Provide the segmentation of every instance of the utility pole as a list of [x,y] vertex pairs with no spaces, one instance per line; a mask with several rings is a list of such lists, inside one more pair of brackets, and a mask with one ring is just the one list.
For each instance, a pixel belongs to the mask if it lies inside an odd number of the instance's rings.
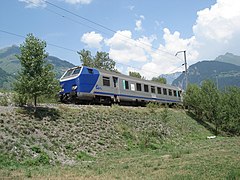
[[184,55],[184,64],[182,65],[185,65],[185,82],[186,88],[187,90],[188,82],[188,77],[187,64],[186,54],[186,50],[182,51],[178,51],[175,55],[176,56],[179,54],[177,53],[182,53],[183,51]]

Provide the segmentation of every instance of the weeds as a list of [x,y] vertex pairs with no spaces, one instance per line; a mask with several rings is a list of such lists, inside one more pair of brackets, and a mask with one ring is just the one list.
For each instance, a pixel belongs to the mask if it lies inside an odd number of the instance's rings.
[[7,94],[3,94],[3,96],[0,96],[0,106],[8,106],[8,99],[6,95]]
[[77,160],[86,161],[91,161],[96,159],[92,156],[83,151],[81,151],[77,153],[77,158],[76,156]]
[[[218,138],[213,141],[206,140],[206,136],[211,135],[209,131],[188,116],[182,111],[178,111],[170,109],[154,108],[154,113],[149,112],[149,108],[130,108],[115,106],[111,108],[98,106],[69,108],[69,106],[58,105],[56,109],[50,108],[39,108],[35,114],[31,108],[20,108],[16,109],[16,115],[10,114],[0,118],[5,120],[1,122],[0,131],[3,138],[0,142],[0,174],[4,174],[4,172],[11,171],[10,178],[14,178],[14,174],[19,174],[20,178],[35,178],[39,177],[38,173],[44,168],[48,169],[46,173],[41,173],[42,179],[61,178],[63,173],[68,177],[79,179],[88,177],[98,179],[112,179],[113,175],[122,179],[130,178],[135,179],[157,179],[161,177],[168,179],[178,179],[191,177],[193,179],[217,179],[218,172],[221,178],[234,179],[240,178],[237,170],[240,167],[239,150],[240,143],[239,138]],[[62,164],[68,162],[77,162],[76,166],[70,167]],[[30,167],[34,167],[29,171],[23,171]],[[49,164],[56,164],[60,166],[49,166]],[[206,170],[206,164],[209,164],[209,170]],[[231,171],[231,167],[236,168]],[[59,172],[52,172],[55,170]]]

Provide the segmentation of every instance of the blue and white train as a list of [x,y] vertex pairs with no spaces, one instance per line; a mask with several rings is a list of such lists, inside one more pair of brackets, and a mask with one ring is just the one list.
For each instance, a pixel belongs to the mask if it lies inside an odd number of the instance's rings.
[[59,95],[62,102],[89,103],[112,104],[110,103],[129,104],[134,104],[138,105],[145,104],[149,102],[158,102],[168,104],[182,104],[181,89],[170,85],[158,83],[124,75],[122,74],[84,66],[79,66],[67,70],[60,79],[60,84],[62,88]]

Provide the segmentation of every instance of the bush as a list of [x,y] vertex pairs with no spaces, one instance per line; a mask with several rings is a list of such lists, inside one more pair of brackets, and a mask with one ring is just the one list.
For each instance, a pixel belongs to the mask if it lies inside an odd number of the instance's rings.
[[8,106],[8,98],[6,94],[5,93],[1,96],[0,97],[0,105],[3,106]]
[[77,153],[77,159],[79,160],[86,161],[90,161],[96,159],[94,157],[90,155],[83,151],[81,151]]
[[187,89],[186,93],[184,97],[184,105],[188,106],[189,110],[193,112],[197,119],[207,121],[214,124],[215,126],[216,133],[218,133],[219,129],[231,134],[236,135],[240,135],[240,88],[236,87],[231,87],[224,92],[220,92],[216,87],[213,82],[209,81],[205,81],[200,88],[196,85],[189,85]]
[[27,101],[28,99],[26,95],[18,94],[20,93],[15,93],[13,97],[13,100],[16,106],[22,106],[27,104]]
[[51,164],[50,163],[50,158],[47,153],[43,152],[40,152],[36,158],[30,159],[32,158],[27,159],[24,163],[24,165],[31,166],[47,165]]

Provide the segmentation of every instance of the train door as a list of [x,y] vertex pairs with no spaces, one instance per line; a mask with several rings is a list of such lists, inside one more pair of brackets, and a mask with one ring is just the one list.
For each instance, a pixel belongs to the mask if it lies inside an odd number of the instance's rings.
[[114,76],[111,78],[113,79],[113,83],[114,95],[114,102],[119,102],[119,96],[118,96],[120,92],[119,87],[119,78]]

